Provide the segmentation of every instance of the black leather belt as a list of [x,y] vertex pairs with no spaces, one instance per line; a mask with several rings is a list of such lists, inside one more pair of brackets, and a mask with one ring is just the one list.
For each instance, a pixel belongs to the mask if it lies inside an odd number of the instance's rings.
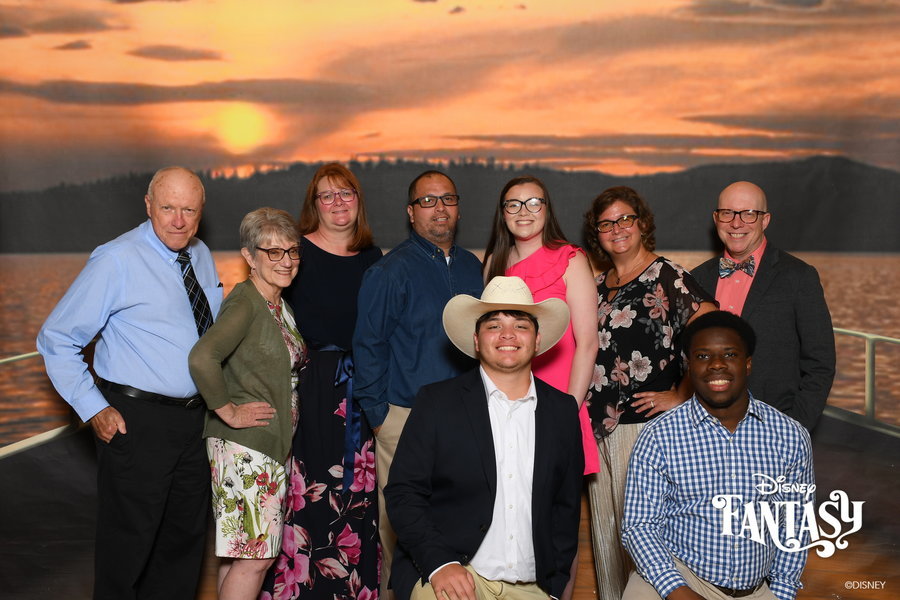
[[734,598],[740,598],[748,596],[760,589],[765,582],[765,580],[761,580],[755,587],[739,590],[720,586],[713,584],[719,591],[727,596]]
[[124,395],[132,398],[156,403],[164,405],[177,406],[188,409],[198,408],[204,405],[204,401],[199,394],[188,398],[181,398],[171,397],[141,390],[133,387],[111,382],[101,378],[97,378],[97,387],[102,390],[109,391]]

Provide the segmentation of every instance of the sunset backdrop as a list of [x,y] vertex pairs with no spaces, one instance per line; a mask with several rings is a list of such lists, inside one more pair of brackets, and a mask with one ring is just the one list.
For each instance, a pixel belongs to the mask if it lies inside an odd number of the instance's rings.
[[444,159],[474,157],[568,169],[592,169],[620,175],[678,170],[705,163],[787,160],[823,153],[900,171],[900,2],[855,0],[682,0],[613,2],[600,0],[377,0],[196,0],[174,1],[110,0],[0,0],[0,191],[44,188],[62,182],[74,183],[176,163],[224,172],[276,166],[299,160],[394,157]]

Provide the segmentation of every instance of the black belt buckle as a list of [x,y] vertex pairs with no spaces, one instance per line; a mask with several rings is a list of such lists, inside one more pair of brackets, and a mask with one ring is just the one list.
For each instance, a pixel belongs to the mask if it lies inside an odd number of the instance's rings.
[[188,399],[184,405],[184,409],[191,409],[200,407],[203,403],[203,399],[199,394]]
[[765,581],[764,579],[756,585],[750,588],[740,590],[714,585],[718,590],[727,596],[734,598],[742,598],[751,595],[760,589]]

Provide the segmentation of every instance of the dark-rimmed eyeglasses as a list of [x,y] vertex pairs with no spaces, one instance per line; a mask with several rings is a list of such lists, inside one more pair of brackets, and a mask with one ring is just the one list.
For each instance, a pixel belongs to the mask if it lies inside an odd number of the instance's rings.
[[611,232],[616,224],[621,229],[627,229],[632,227],[638,218],[637,214],[630,214],[628,215],[624,215],[615,220],[604,220],[597,222],[596,227],[597,231],[601,233]]
[[437,205],[438,199],[442,202],[444,206],[454,206],[458,204],[460,196],[456,194],[447,194],[440,196],[432,195],[428,195],[417,198],[408,204],[419,204],[420,207],[425,208],[431,208]]
[[541,211],[546,202],[544,198],[533,197],[525,200],[507,200],[502,203],[504,210],[509,214],[518,214],[524,205],[529,213],[537,213]]
[[357,193],[355,189],[340,189],[335,191],[329,190],[316,194],[315,198],[319,200],[324,205],[332,205],[336,199],[339,198],[344,202],[350,202],[356,197]]
[[729,223],[733,221],[736,216],[740,216],[741,221],[747,224],[752,224],[756,222],[761,215],[765,215],[768,211],[750,209],[737,211],[732,209],[715,209],[714,213],[718,222],[725,223]]
[[292,261],[296,261],[300,259],[301,252],[299,246],[294,246],[288,249],[274,247],[276,248],[264,248],[257,246],[256,249],[266,253],[270,261],[275,262],[281,261],[286,253]]

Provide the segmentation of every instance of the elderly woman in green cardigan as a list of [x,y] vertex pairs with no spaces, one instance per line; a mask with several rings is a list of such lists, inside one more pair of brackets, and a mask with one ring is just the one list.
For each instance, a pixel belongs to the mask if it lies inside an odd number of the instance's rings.
[[219,599],[256,599],[266,572],[280,550],[287,484],[286,463],[298,417],[297,380],[306,358],[306,347],[296,327],[292,311],[280,296],[298,272],[300,253],[299,238],[293,219],[284,211],[262,207],[246,215],[240,226],[241,253],[250,267],[249,279],[236,285],[223,303],[216,321],[194,347],[188,360],[192,376],[209,409],[204,432],[212,474],[212,502],[216,528],[216,555],[222,558],[218,581]]

